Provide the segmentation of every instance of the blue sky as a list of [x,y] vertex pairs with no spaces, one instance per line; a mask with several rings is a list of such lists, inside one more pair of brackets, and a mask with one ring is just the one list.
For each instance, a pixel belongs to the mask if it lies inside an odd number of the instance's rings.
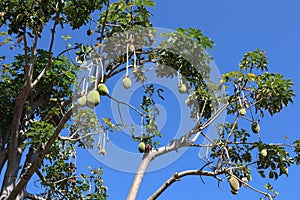
[[[244,53],[258,48],[266,50],[266,54],[269,58],[269,68],[271,72],[280,73],[294,81],[295,85],[294,89],[296,94],[300,94],[300,65],[298,59],[300,51],[300,1],[296,0],[281,1],[277,0],[254,0],[250,1],[230,0],[225,1],[217,0],[204,1],[194,0],[177,1],[171,0],[162,0],[156,2],[156,8],[152,10],[153,15],[152,20],[154,26],[171,29],[179,27],[187,28],[192,27],[201,29],[205,35],[209,36],[216,44],[211,53],[220,72],[224,73],[238,69],[238,64]],[[221,183],[220,187],[215,179],[208,177],[203,177],[205,184],[197,176],[189,176],[174,184],[163,193],[159,199],[224,199],[228,200],[241,199],[246,200],[259,199],[261,195],[243,187],[237,196],[231,195],[227,182]],[[276,142],[283,142],[283,136],[287,135],[291,140],[299,138],[299,131],[297,126],[300,109],[298,98],[295,98],[293,105],[271,118],[267,117],[262,120],[262,137],[265,141]],[[199,169],[203,164],[199,158],[197,150],[191,149],[170,166],[146,174],[139,193],[138,199],[145,199],[151,194],[175,172],[190,169]],[[113,200],[126,199],[134,174],[123,172],[104,166],[104,182],[109,188],[109,199]],[[292,167],[289,171],[289,177],[281,177],[273,184],[280,194],[276,199],[282,200],[287,199],[300,199],[300,195],[296,192],[298,188],[300,171],[300,167]],[[77,164],[81,167],[92,166],[97,167],[102,164],[86,151],[79,150]],[[263,190],[263,185],[268,182],[268,178],[263,179],[254,174],[251,184],[256,187]],[[124,160],[119,165],[131,165],[131,160]],[[102,98],[101,106],[109,103],[108,99]],[[118,137],[118,140],[125,140],[121,134],[111,137]],[[127,146],[131,150],[136,151],[135,147]],[[56,41],[61,43],[60,35]],[[88,41],[90,37],[82,39]],[[78,33],[77,37],[83,36]],[[112,86],[113,82],[107,85]]]
[[[211,53],[215,59],[216,64],[222,73],[238,69],[238,64],[244,53],[258,48],[266,50],[266,54],[269,58],[269,68],[271,72],[282,74],[296,83],[295,89],[296,95],[300,93],[300,69],[298,59],[300,51],[300,1],[292,0],[283,2],[266,0],[240,1],[236,0],[222,1],[205,1],[191,0],[179,1],[166,0],[157,2],[156,7],[152,12],[154,16],[152,20],[154,26],[172,29],[179,27],[195,27],[200,29],[217,44]],[[200,177],[190,177],[184,178],[170,187],[159,199],[241,199],[245,200],[259,199],[260,195],[249,189],[242,188],[237,196],[231,195],[227,183],[222,183],[218,189],[217,181],[209,177],[204,177],[205,185],[201,182]],[[295,103],[272,118],[267,117],[262,120],[262,138],[268,141],[282,142],[285,134],[291,139],[300,138],[297,124],[299,120],[297,116],[300,110],[298,98],[294,98]],[[166,180],[175,172],[188,169],[199,169],[201,162],[197,156],[197,152],[191,150],[170,166],[160,170],[146,174],[139,193],[138,199],[144,199]],[[134,175],[129,173],[125,173],[104,167],[105,174],[104,179],[110,190],[110,199],[125,199]],[[300,171],[300,167],[292,167],[289,171],[289,178],[282,177],[273,184],[280,194],[276,199],[299,199],[300,195],[296,192],[298,188]],[[268,178],[264,179],[254,175],[252,185],[262,189],[264,184],[268,182]]]

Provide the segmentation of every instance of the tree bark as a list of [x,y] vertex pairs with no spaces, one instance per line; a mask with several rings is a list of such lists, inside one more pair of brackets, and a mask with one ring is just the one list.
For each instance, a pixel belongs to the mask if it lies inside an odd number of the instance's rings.
[[187,170],[179,173],[177,172],[173,174],[173,176],[168,179],[159,189],[148,198],[148,200],[154,200],[158,197],[170,186],[177,181],[181,180],[179,179],[181,178],[188,175],[199,175],[212,176],[216,176],[216,173],[207,171],[197,170]]
[[72,107],[64,116],[59,123],[55,131],[48,141],[42,148],[42,146],[37,150],[38,154],[36,158],[33,162],[29,164],[29,167],[25,169],[23,173],[21,174],[17,183],[14,188],[9,195],[8,200],[15,200],[18,195],[27,184],[30,179],[34,173],[40,166],[42,162],[44,157],[50,148],[57,138],[61,131],[64,127],[66,123],[69,119],[70,118],[72,113],[73,113],[74,107]]
[[127,197],[127,200],[135,200],[137,196],[142,180],[147,169],[151,161],[154,157],[153,156],[153,152],[148,152],[150,153],[145,153],[138,169],[135,176],[131,187]]

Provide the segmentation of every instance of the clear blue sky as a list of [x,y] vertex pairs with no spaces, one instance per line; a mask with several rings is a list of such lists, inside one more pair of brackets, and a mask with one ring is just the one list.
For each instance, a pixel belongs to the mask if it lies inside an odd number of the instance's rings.
[[[217,44],[211,53],[215,59],[215,62],[222,73],[237,69],[238,63],[245,52],[258,48],[266,50],[269,58],[270,71],[282,74],[296,83],[295,89],[296,95],[300,93],[300,68],[298,60],[300,49],[300,1],[294,0],[285,1],[257,0],[248,1],[230,0],[226,1],[216,0],[209,1],[189,0],[182,1],[165,0],[157,2],[156,8],[151,12],[155,15],[152,19],[154,26],[172,29],[179,27],[197,27],[214,40]],[[246,200],[259,199],[260,195],[248,189],[242,188],[237,196],[231,195],[228,186],[225,182],[218,188],[216,180],[204,176],[205,184],[201,182],[199,177],[191,177],[184,178],[169,188],[159,199],[241,199]],[[298,115],[300,108],[298,98],[294,98],[296,103],[272,118],[265,118],[262,123],[262,137],[268,141],[283,141],[283,135],[287,135],[292,139],[299,138]],[[201,163],[194,150],[186,154],[170,166],[161,170],[146,174],[139,193],[138,199],[145,199],[160,185],[175,172],[187,169],[199,168]],[[110,190],[110,199],[125,199],[132,180],[134,176],[133,174],[119,172],[104,166],[104,179]],[[298,188],[300,171],[300,167],[292,167],[289,172],[289,178],[282,177],[275,182],[275,187],[280,193],[277,199],[283,200],[288,199],[300,199],[300,195],[296,192]],[[252,185],[262,189],[264,183],[269,182],[268,178],[263,180],[254,174]]]
[[[277,0],[254,0],[250,1],[230,0],[225,1],[219,0],[202,1],[196,0],[175,1],[171,0],[162,0],[157,2],[156,8],[151,11],[154,15],[152,21],[154,26],[172,29],[179,27],[187,28],[192,27],[199,28],[217,44],[211,53],[221,73],[238,69],[238,64],[244,53],[258,48],[266,50],[266,54],[269,58],[269,71],[282,74],[296,83],[295,89],[296,95],[300,93],[300,65],[298,59],[300,51],[300,1],[294,0],[281,1]],[[184,178],[167,189],[159,199],[224,199],[228,200],[235,199],[252,200],[262,196],[249,189],[242,188],[236,197],[231,194],[227,183],[222,183],[219,188],[216,180],[209,177],[203,177],[206,184],[202,183],[199,177],[192,176]],[[285,134],[291,139],[299,138],[298,122],[298,115],[300,108],[298,98],[294,98],[296,103],[272,118],[265,117],[262,123],[262,137],[267,141],[282,142]],[[191,150],[171,165],[160,170],[146,174],[139,193],[138,199],[145,199],[151,194],[166,180],[175,172],[190,169],[199,169],[202,164],[197,155],[198,151]],[[114,200],[125,199],[135,174],[121,172],[104,166],[104,182],[109,188],[109,199]],[[290,199],[300,199],[300,194],[296,192],[299,184],[300,167],[292,167],[289,171],[289,178],[282,177],[274,183],[275,187],[280,193],[277,199],[281,200]],[[85,151],[79,151],[77,163],[82,167],[88,165],[96,167],[102,164]],[[252,185],[262,190],[264,184],[268,182],[268,177],[264,180],[254,174]],[[132,164],[130,160],[120,163],[120,165],[128,165]],[[103,99],[103,103],[109,103],[107,99]]]

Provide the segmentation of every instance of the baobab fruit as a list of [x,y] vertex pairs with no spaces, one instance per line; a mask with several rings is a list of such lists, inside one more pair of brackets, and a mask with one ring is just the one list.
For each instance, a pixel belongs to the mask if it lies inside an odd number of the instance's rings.
[[253,122],[251,126],[252,132],[254,133],[258,133],[260,131],[260,127],[258,123],[257,122]]
[[237,195],[238,193],[239,192],[231,189],[231,193],[234,195]]
[[93,30],[89,29],[87,31],[87,35],[89,36],[93,34],[95,32]]
[[109,91],[107,87],[104,83],[100,83],[100,85],[99,83],[97,89],[99,93],[99,94],[105,96],[109,94]]
[[90,108],[94,108],[96,106],[100,103],[100,95],[98,91],[96,90],[92,90],[87,96],[87,104]]
[[181,83],[179,84],[178,85],[178,89],[179,93],[183,94],[186,93],[187,89],[186,85],[182,83]]
[[231,177],[227,180],[229,181],[232,194],[234,194],[234,195],[238,194],[239,188],[240,190],[240,185],[238,180],[233,176],[229,176]]
[[144,142],[140,142],[138,148],[138,149],[140,153],[144,153],[145,151],[146,146]]
[[131,86],[131,79],[127,76],[128,77],[124,77],[123,80],[123,86],[125,89],[129,89]]
[[85,95],[79,98],[78,99],[77,101],[80,106],[85,106],[86,104],[87,97]]
[[239,113],[241,116],[245,116],[246,114],[246,109],[245,108],[241,108],[240,110],[239,108]]
[[134,45],[132,44],[129,45],[129,50],[133,52],[135,49]]
[[263,157],[266,157],[267,155],[267,149],[262,149],[261,152],[260,152]]

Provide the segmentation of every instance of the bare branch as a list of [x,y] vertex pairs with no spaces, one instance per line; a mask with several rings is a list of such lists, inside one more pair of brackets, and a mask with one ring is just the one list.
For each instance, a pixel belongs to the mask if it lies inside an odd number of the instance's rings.
[[63,136],[59,136],[59,139],[64,141],[68,140],[66,141],[70,141],[74,142],[79,141],[87,137],[100,134],[102,132],[97,132],[85,134],[86,135],[76,138],[73,137],[77,134],[77,130],[74,134],[71,134],[73,135],[69,137]]
[[[38,76],[31,85],[33,89],[34,88],[36,87],[36,86],[43,77],[48,69],[51,67],[52,63],[52,51],[54,43],[55,35],[55,33],[56,27],[58,23],[59,22],[55,21],[51,30],[52,34],[51,33],[51,37],[48,53],[48,62],[46,67],[42,70]],[[60,14],[60,12],[57,5],[56,14],[56,18],[58,18]]]
[[135,111],[142,116],[144,116],[144,114],[135,107],[128,103],[127,103],[120,101],[113,97],[108,94],[107,96],[118,103],[118,104],[122,104],[127,106],[134,110]]
[[210,176],[215,178],[219,180],[220,178],[217,177],[218,174],[224,173],[224,171],[217,173],[208,171],[198,170],[185,170],[187,171],[177,172],[172,175],[174,176],[172,176],[158,189],[147,199],[149,200],[153,200],[160,196],[167,188],[177,181],[180,181],[181,178],[185,176],[193,175],[202,176]]
[[233,176],[239,181],[244,184],[245,187],[248,187],[254,191],[264,195],[268,197],[270,199],[268,200],[273,200],[272,195],[266,192],[264,192],[260,190],[259,190],[245,182],[246,181],[243,181],[236,176],[232,174],[232,176]]
[[223,150],[220,156],[219,155],[219,159],[217,165],[217,170],[219,170],[221,165],[221,163],[223,159],[224,151],[225,151],[227,157],[229,160],[229,154],[227,148],[228,142],[233,133],[234,130],[237,125],[237,124],[239,117],[236,117],[235,121],[231,129],[230,133],[229,133],[225,142]]
[[229,104],[230,103],[226,103],[203,125],[199,122],[187,133],[178,139],[174,140],[172,140],[170,144],[153,150],[148,153],[146,157],[144,155],[144,157],[136,174],[132,184],[131,188],[127,197],[127,200],[135,200],[142,180],[145,172],[148,166],[151,161],[152,160],[157,157],[165,154],[171,151],[175,151],[179,149],[180,148],[189,146],[193,144],[194,143],[188,139],[192,136],[192,135],[197,134],[209,126],[226,108]]
[[25,194],[25,198],[33,200],[45,200],[47,199],[37,196],[37,195],[26,192]]

